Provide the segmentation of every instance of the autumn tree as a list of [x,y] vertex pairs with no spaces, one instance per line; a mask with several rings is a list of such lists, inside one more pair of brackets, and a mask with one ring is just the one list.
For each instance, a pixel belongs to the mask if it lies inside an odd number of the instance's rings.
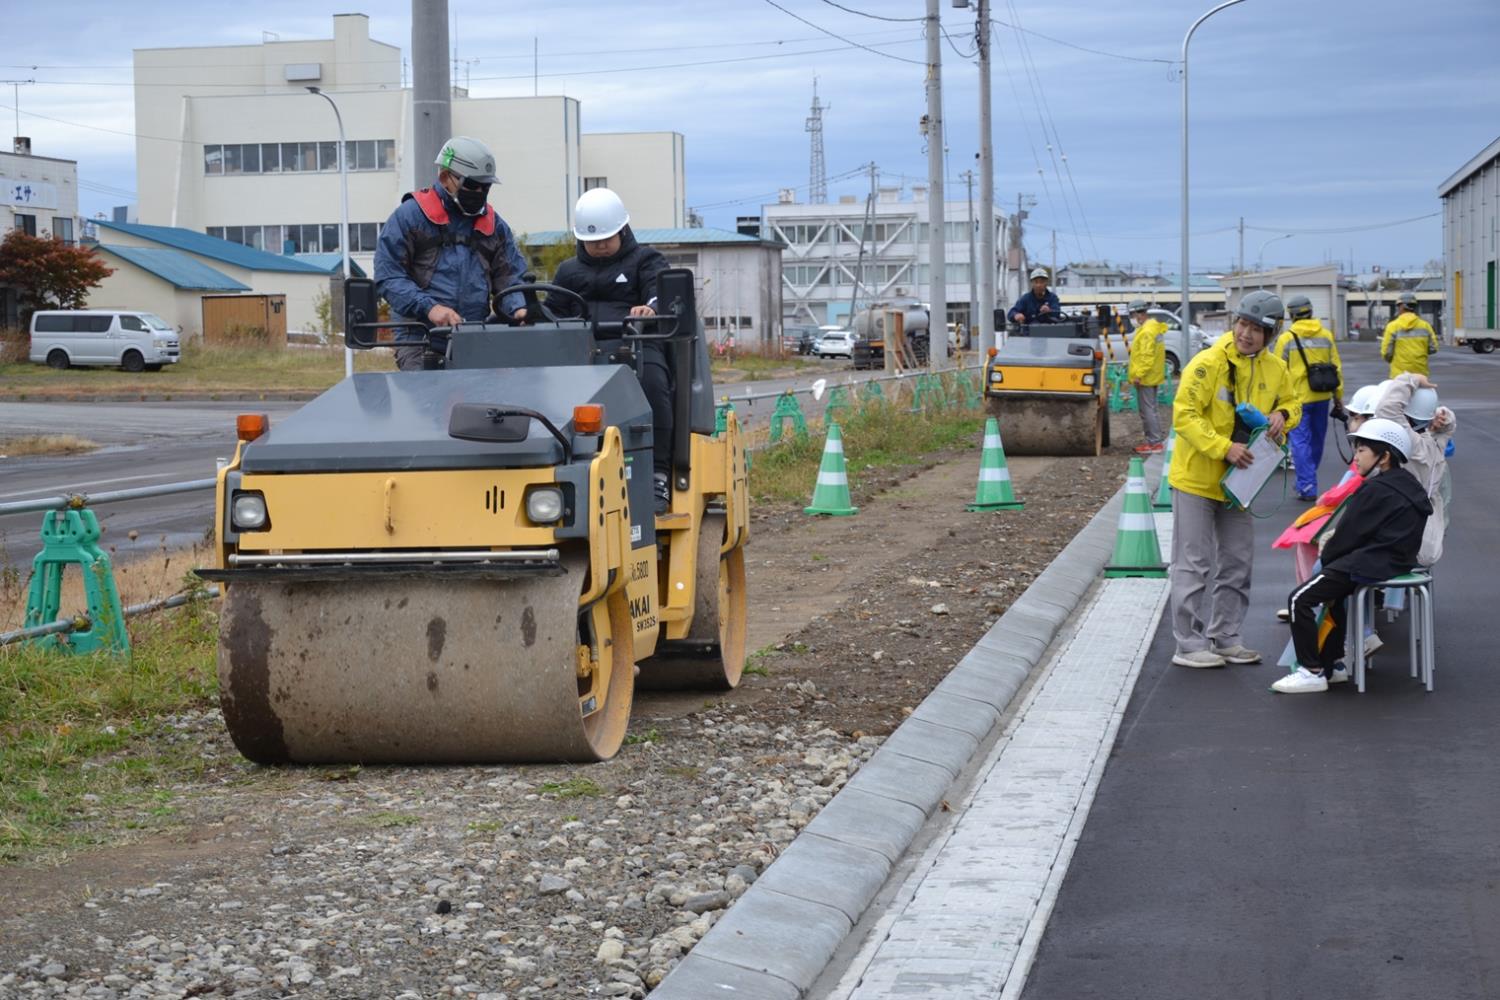
[[30,313],[44,309],[76,309],[85,307],[89,291],[113,272],[92,249],[50,238],[32,236],[19,229],[13,229],[0,243],[0,284],[7,284],[16,291],[23,325],[29,325]]

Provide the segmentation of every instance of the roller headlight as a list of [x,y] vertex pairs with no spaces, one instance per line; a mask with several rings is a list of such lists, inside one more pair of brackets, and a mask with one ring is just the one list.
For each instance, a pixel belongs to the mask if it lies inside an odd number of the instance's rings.
[[267,506],[264,496],[258,492],[235,492],[231,504],[231,524],[236,531],[259,531],[268,527],[269,521]]
[[536,524],[550,524],[560,520],[564,510],[564,500],[562,490],[551,487],[535,488],[527,494],[526,501],[526,511],[529,520]]

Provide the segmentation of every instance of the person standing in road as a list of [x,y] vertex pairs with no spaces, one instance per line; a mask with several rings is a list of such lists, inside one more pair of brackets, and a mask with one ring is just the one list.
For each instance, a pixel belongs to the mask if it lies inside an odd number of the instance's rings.
[[1398,296],[1398,315],[1385,327],[1381,343],[1381,355],[1389,364],[1389,378],[1395,378],[1404,373],[1430,375],[1428,356],[1438,351],[1439,345],[1434,329],[1416,313],[1417,301],[1415,293],[1407,291]]
[[1279,441],[1300,419],[1300,402],[1286,366],[1265,347],[1281,326],[1285,310],[1280,299],[1268,291],[1254,291],[1244,296],[1234,310],[1232,334],[1196,355],[1185,368],[1173,410],[1173,425],[1177,435],[1168,479],[1173,490],[1173,549],[1170,576],[1175,665],[1199,669],[1260,662],[1262,654],[1241,644],[1241,632],[1249,602],[1255,526],[1250,512],[1228,505],[1220,481],[1230,466],[1245,468],[1255,461],[1247,447],[1251,427],[1237,415],[1236,405],[1247,403],[1266,418],[1266,432]]
[[[553,283],[580,295],[588,303],[592,318],[600,323],[616,324],[628,317],[655,316],[657,279],[670,265],[660,252],[637,241],[629,225],[629,214],[621,199],[609,188],[594,188],[584,193],[576,202],[574,234],[578,242],[576,256],[560,263]],[[638,376],[652,411],[653,433],[653,494],[656,514],[665,514],[670,506],[673,429],[672,378],[666,353],[658,343],[641,342],[637,348],[639,355]],[[559,296],[549,301],[549,307],[560,316],[574,315],[577,306]],[[733,350],[732,334],[727,346]]]
[[1302,403],[1301,419],[1289,436],[1295,472],[1297,498],[1305,502],[1314,502],[1318,496],[1317,473],[1323,454],[1330,412],[1342,412],[1342,368],[1334,334],[1313,317],[1312,303],[1306,295],[1294,295],[1287,300],[1286,307],[1293,322],[1277,342],[1274,352],[1288,367]]
[[1138,298],[1129,305],[1131,319],[1136,328],[1130,346],[1128,376],[1134,387],[1145,441],[1133,449],[1138,454],[1160,453],[1164,450],[1164,435],[1161,428],[1158,404],[1158,388],[1165,380],[1165,337],[1168,327],[1161,321],[1150,317],[1148,303]]
[[1030,291],[1020,296],[1010,310],[1009,317],[1013,323],[1022,324],[1054,321],[1061,312],[1061,304],[1056,294],[1050,291],[1048,286],[1050,278],[1048,272],[1043,268],[1037,267],[1030,272]]
[[[462,135],[447,140],[434,163],[440,168],[434,186],[406,194],[381,231],[374,260],[374,275],[378,292],[390,304],[394,319],[415,320],[430,328],[485,321],[491,316],[493,296],[521,279],[527,267],[509,227],[487,202],[490,186],[497,182],[494,155],[484,143]],[[396,366],[403,371],[441,368],[443,353],[397,335]],[[494,310],[517,321],[525,320],[522,295],[513,293],[494,305]]]

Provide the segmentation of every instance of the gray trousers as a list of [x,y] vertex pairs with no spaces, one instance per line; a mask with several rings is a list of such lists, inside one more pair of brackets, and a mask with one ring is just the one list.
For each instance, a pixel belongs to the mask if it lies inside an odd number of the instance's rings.
[[1147,443],[1154,444],[1162,443],[1165,439],[1162,431],[1158,406],[1158,391],[1160,387],[1155,385],[1136,385],[1136,393],[1143,432]]
[[1199,651],[1215,646],[1224,647],[1241,644],[1241,631],[1249,604],[1255,525],[1249,511],[1228,509],[1223,503],[1173,489],[1173,540],[1170,573],[1173,634],[1178,654]]

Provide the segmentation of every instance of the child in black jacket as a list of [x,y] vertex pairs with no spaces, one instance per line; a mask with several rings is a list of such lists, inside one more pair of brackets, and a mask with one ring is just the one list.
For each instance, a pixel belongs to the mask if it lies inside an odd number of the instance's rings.
[[[1349,435],[1355,444],[1355,462],[1365,483],[1336,511],[1324,535],[1321,556],[1323,570],[1299,586],[1289,597],[1292,635],[1298,667],[1271,686],[1279,693],[1314,693],[1326,691],[1329,684],[1349,679],[1341,662],[1347,621],[1347,599],[1359,585],[1377,583],[1411,571],[1415,567],[1427,518],[1433,511],[1424,488],[1404,466],[1411,449],[1410,431],[1391,420],[1370,419]],[[1317,609],[1322,606],[1331,629],[1320,645]]]

